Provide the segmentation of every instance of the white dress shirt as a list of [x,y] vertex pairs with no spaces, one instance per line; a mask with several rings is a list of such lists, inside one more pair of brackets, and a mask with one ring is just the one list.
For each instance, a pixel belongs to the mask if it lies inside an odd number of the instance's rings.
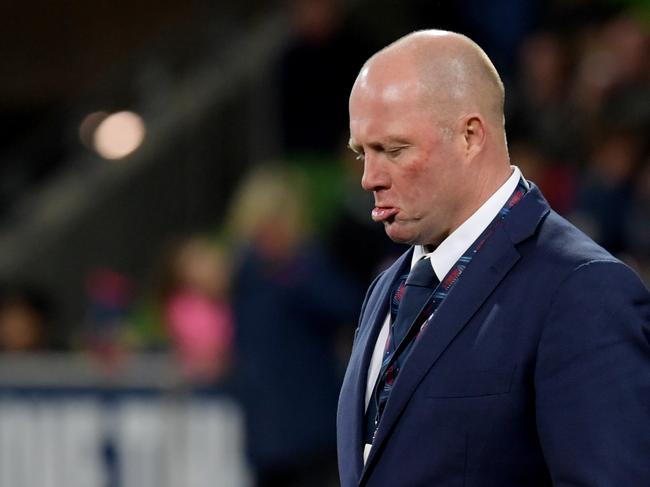
[[[512,166],[512,174],[504,184],[472,215],[464,222],[431,252],[427,253],[424,247],[420,245],[415,245],[411,261],[411,269],[424,256],[428,256],[437,278],[441,281],[457,261],[488,226],[497,215],[517,186],[522,175],[518,167]],[[385,319],[377,339],[368,369],[365,402],[366,410],[380,371],[387,338],[389,334],[390,320],[390,311]],[[366,444],[364,450],[364,463],[370,451],[370,445]]]

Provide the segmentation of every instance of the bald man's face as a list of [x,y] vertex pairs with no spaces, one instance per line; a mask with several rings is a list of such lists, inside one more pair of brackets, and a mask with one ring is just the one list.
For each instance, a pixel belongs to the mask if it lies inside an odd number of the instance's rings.
[[467,169],[462,157],[462,150],[453,127],[453,119],[440,105],[438,113],[435,103],[424,103],[423,91],[415,71],[409,72],[409,64],[375,63],[369,67],[364,67],[353,88],[350,99],[350,145],[364,163],[363,188],[374,193],[375,203],[371,218],[376,221],[382,222],[389,237],[396,242],[412,244],[437,245],[459,224],[458,220],[464,212],[462,184]]

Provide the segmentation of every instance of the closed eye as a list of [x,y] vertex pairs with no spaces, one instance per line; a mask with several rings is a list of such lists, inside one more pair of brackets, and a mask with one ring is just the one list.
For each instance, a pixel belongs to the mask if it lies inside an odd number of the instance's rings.
[[400,147],[396,147],[390,148],[385,150],[385,152],[390,158],[394,158],[398,157],[407,146],[398,146]]
[[[381,144],[377,143],[375,144],[370,144],[369,149],[377,153],[381,153],[385,154],[388,158],[393,159],[397,158],[403,151],[409,147],[408,145],[392,146],[387,147]],[[365,154],[363,150],[360,146],[349,144],[349,148],[355,153],[355,159],[361,161],[365,160]]]

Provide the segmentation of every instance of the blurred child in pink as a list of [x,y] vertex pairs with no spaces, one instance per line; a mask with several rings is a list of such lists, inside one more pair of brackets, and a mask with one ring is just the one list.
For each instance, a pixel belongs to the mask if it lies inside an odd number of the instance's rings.
[[168,285],[164,296],[163,311],[169,334],[185,375],[191,381],[208,382],[224,375],[228,370],[233,334],[233,328],[231,311],[227,296],[228,292],[230,271],[224,250],[206,240],[199,238],[193,238],[181,243],[172,253],[168,268],[169,274]]

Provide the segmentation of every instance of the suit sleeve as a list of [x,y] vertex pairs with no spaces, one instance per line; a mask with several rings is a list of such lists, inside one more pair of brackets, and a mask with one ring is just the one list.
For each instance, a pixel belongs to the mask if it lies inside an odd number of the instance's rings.
[[556,290],[540,340],[535,373],[537,424],[544,455],[555,486],[610,486],[650,486],[650,295],[638,278],[629,268],[617,261],[597,261],[584,264],[573,271]]

